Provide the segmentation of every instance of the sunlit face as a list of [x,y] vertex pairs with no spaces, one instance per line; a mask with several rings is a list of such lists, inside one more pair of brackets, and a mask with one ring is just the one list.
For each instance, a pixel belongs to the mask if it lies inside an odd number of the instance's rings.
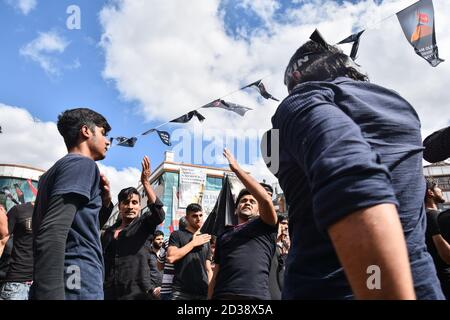
[[93,156],[94,160],[101,160],[105,158],[109,147],[111,142],[108,138],[104,128],[102,127],[98,127],[96,126],[94,130],[93,135],[88,141],[89,148]]
[[442,189],[436,186],[433,190],[433,199],[434,199],[436,203],[445,203],[446,200],[445,199],[443,195]]
[[286,220],[282,220],[279,224],[279,233],[277,234],[282,235],[287,235],[288,233],[288,221]]
[[119,203],[119,212],[122,219],[123,220],[132,220],[136,218],[139,214],[141,210],[140,200],[138,195],[133,193],[128,199],[124,200]]
[[201,211],[197,211],[199,212],[188,212],[186,216],[187,221],[189,226],[195,230],[196,230],[200,229],[203,223],[203,212]]
[[258,203],[255,198],[251,195],[245,195],[240,198],[237,209],[237,213],[238,215],[241,219],[247,220],[251,217],[259,215],[259,208]]

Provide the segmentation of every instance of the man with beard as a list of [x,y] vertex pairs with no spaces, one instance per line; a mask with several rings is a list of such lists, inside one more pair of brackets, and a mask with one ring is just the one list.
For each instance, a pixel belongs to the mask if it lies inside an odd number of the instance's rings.
[[266,189],[243,170],[238,164],[230,152],[226,148],[223,153],[229,163],[230,168],[247,188],[240,191],[236,201],[236,214],[238,218],[238,225],[227,228],[217,239],[214,258],[215,266],[213,277],[208,292],[209,299],[234,300],[270,300],[269,281],[269,273],[275,252],[277,229],[277,216],[272,201],[272,197]]
[[441,228],[443,227],[439,222],[442,215],[448,215],[449,211],[440,212],[438,209],[438,204],[445,202],[442,191],[433,180],[427,180],[427,189],[425,199],[427,218],[426,241],[428,249],[433,258],[436,268],[438,277],[440,281],[443,292],[447,299],[450,299],[450,245],[441,233]]
[[150,280],[151,286],[149,290],[150,298],[158,300],[160,299],[160,294],[163,274],[162,270],[159,270],[158,265],[158,260],[161,254],[165,250],[162,248],[164,241],[164,234],[161,230],[156,230],[153,235],[153,239],[149,248],[148,247],[149,253],[149,258],[150,276]]
[[148,262],[148,249],[146,245],[148,238],[154,233],[157,226],[164,221],[165,215],[162,202],[158,198],[151,186],[149,180],[151,174],[150,167],[150,161],[146,155],[142,161],[141,182],[147,197],[147,211],[141,215],[141,197],[139,191],[132,187],[122,189],[118,195],[120,220],[105,231],[102,237],[102,242],[105,261],[105,279],[104,286],[105,300],[148,300],[152,294],[151,289],[150,270]]

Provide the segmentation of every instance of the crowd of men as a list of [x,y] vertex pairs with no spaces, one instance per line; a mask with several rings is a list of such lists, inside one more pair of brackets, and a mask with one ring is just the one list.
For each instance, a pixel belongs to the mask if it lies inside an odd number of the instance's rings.
[[[228,150],[223,153],[231,169],[245,186],[236,197],[235,212],[238,224],[228,226],[216,237],[200,232],[205,214],[200,205],[193,203],[188,206],[179,228],[164,241],[164,234],[156,228],[166,219],[163,204],[150,185],[150,161],[146,156],[142,161],[141,183],[147,198],[147,211],[142,214],[141,194],[133,187],[122,189],[118,197],[119,220],[101,232],[113,209],[109,181],[99,170],[95,162],[105,158],[110,142],[106,134],[112,129],[103,116],[90,109],[65,110],[58,118],[58,129],[68,149],[68,154],[59,160],[40,178],[36,202],[14,206],[8,213],[0,207],[0,237],[2,244],[13,235],[10,263],[0,291],[0,299],[61,299],[74,300],[165,299],[179,300],[362,299],[444,299],[450,297],[450,211],[441,212],[438,205],[444,201],[441,189],[432,181],[425,182],[422,170],[422,156],[436,162],[450,157],[450,127],[440,130],[422,142],[419,118],[412,106],[396,92],[369,82],[368,78],[350,58],[315,32],[315,37],[301,46],[290,59],[284,76],[289,95],[280,105],[272,118],[272,125],[279,135],[279,160],[278,169],[275,173],[289,205],[289,218],[278,215],[273,204],[271,187],[259,183],[242,169]],[[368,270],[375,266],[379,272],[378,285],[368,286]]]

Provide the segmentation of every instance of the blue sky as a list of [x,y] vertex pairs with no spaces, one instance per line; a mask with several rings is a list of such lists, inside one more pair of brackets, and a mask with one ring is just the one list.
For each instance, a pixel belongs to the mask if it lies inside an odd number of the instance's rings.
[[[1,76],[0,95],[2,103],[14,106],[25,106],[33,116],[43,121],[56,121],[57,115],[66,109],[81,106],[89,107],[105,115],[113,128],[112,135],[131,135],[145,131],[150,124],[145,124],[142,118],[135,113],[136,102],[127,102],[120,98],[120,94],[115,88],[113,83],[102,78],[102,71],[105,63],[103,52],[98,46],[102,32],[98,18],[98,14],[105,2],[88,0],[80,1],[39,1],[37,7],[25,16],[1,0],[0,5],[0,17],[2,24],[0,31],[0,38],[3,44],[0,53],[0,64]],[[56,56],[61,75],[49,75],[36,63],[19,54],[20,48],[34,39],[42,32],[54,31],[70,42],[63,54]],[[130,149],[113,148],[104,163],[119,168],[132,165],[137,167],[141,158],[148,148],[148,144],[152,144],[152,155],[156,163],[161,162],[163,146],[151,136],[141,140],[130,154]],[[66,12],[67,6],[77,4],[81,9],[81,30],[67,30],[66,21],[69,16]],[[77,61],[81,64],[78,68],[70,69]]]
[[[310,0],[304,1],[238,0],[192,0],[188,2],[172,0],[70,0],[0,0],[0,123],[4,132],[0,137],[0,147],[13,151],[0,155],[0,162],[10,162],[46,168],[65,152],[55,126],[57,115],[68,108],[89,107],[103,114],[113,127],[111,136],[133,136],[235,90],[242,85],[266,76],[263,83],[274,96],[282,99],[287,95],[281,79],[285,64],[296,49],[317,27],[330,43],[335,43],[363,26],[371,26],[362,37],[358,60],[372,81],[398,91],[415,107],[422,121],[423,136],[449,123],[448,103],[450,96],[447,86],[450,81],[450,36],[445,33],[449,28],[450,2],[445,0],[434,0],[436,20],[436,34],[441,57],[448,60],[434,69],[416,55],[405,39],[394,13],[411,4],[416,0],[380,0],[342,1]],[[211,131],[240,140],[244,134],[250,136],[245,152],[250,153],[250,140],[260,138],[260,133],[270,128],[270,119],[278,105],[275,101],[261,99],[254,90],[234,93],[225,99],[255,109],[242,118],[225,111],[201,111],[208,119],[201,125],[195,120],[185,125],[167,125],[161,129],[173,133],[178,129]],[[118,184],[135,183],[140,169],[140,161],[145,154],[150,155],[154,168],[163,160],[163,152],[170,149],[155,134],[139,138],[135,148],[113,147],[102,163]],[[81,30],[70,30],[66,27],[67,7],[76,4],[81,10]],[[254,163],[245,157],[246,168],[257,177],[273,178],[260,159]],[[208,141],[203,141],[202,150],[207,149]]]

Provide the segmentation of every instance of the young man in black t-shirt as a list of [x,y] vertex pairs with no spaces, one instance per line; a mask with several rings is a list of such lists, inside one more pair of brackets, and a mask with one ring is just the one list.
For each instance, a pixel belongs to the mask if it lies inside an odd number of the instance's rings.
[[103,116],[92,110],[83,108],[64,111],[58,118],[57,129],[63,137],[68,151],[67,155],[60,159],[41,177],[32,220],[34,271],[30,298],[41,300],[102,300],[104,272],[102,248],[100,241],[100,229],[106,222],[113,208],[111,198],[109,182],[99,171],[96,162],[105,158],[110,142],[106,135],[112,129]]
[[432,257],[436,267],[437,275],[440,281],[443,292],[447,299],[450,299],[450,245],[447,240],[443,236],[441,230],[444,226],[439,223],[439,220],[441,213],[438,209],[437,203],[445,203],[442,191],[433,180],[427,180],[427,189],[425,199],[427,220],[426,239],[428,250]]
[[173,283],[172,300],[206,300],[208,291],[208,285],[212,276],[210,243],[211,236],[208,234],[201,234],[200,231],[203,221],[203,214],[201,206],[197,204],[190,204],[186,209],[186,214],[187,226],[185,230],[179,230],[172,233],[169,240],[169,247],[167,253],[167,261],[174,264],[175,268],[175,273]]
[[277,228],[277,216],[272,203],[272,198],[264,187],[242,170],[229,151],[225,149],[224,154],[230,164],[230,168],[237,176],[247,189],[243,189],[237,197],[236,206],[236,213],[238,217],[238,225],[229,228],[217,238],[214,258],[215,264],[214,273],[208,291],[208,297],[215,299],[262,299],[267,300],[271,298],[269,290],[269,275],[271,264],[275,251]]
[[28,300],[30,288],[32,283],[33,275],[32,233],[31,222],[34,207],[34,203],[30,203],[20,204],[15,206],[10,209],[7,216],[8,223],[7,230],[0,230],[0,235],[14,236],[13,245],[9,267],[6,275],[5,282],[2,286],[0,292],[0,300]]

